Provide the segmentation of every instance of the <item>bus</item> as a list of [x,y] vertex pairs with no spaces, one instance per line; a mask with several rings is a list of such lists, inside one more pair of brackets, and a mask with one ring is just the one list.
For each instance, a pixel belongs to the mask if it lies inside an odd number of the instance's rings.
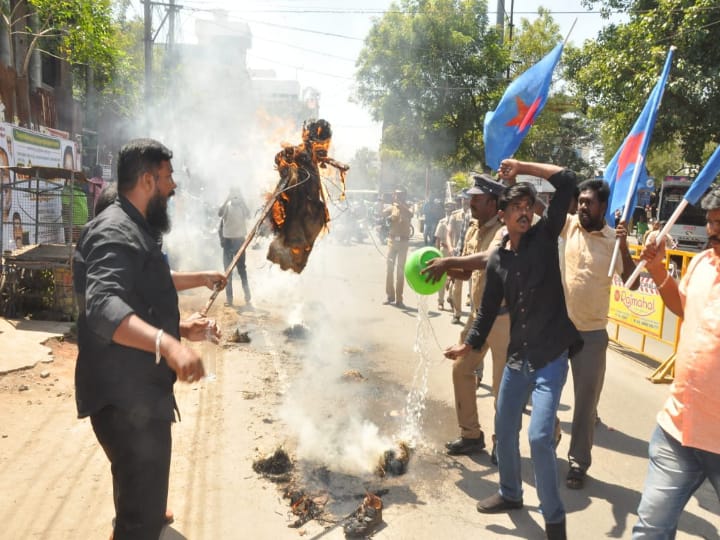
[[[677,249],[697,252],[704,249],[708,240],[705,211],[701,209],[699,205],[688,204],[678,220],[670,229],[670,234],[677,243]],[[667,222],[693,182],[694,178],[686,176],[666,176],[662,184],[658,204],[658,213],[657,218],[662,222]]]

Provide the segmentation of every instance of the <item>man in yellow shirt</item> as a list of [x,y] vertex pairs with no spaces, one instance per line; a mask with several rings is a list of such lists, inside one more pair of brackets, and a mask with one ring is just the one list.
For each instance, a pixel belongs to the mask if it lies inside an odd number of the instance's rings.
[[383,211],[384,217],[389,218],[390,224],[389,229],[386,274],[386,286],[387,304],[395,303],[397,307],[404,308],[403,298],[404,270],[409,243],[411,224],[413,213],[406,201],[406,192],[402,190],[395,190],[393,203]]
[[604,220],[610,191],[608,184],[602,180],[587,180],[579,186],[578,206],[576,215],[569,215],[560,236],[564,241],[564,264],[563,283],[568,314],[584,341],[584,345],[580,351],[570,356],[570,365],[573,377],[574,397],[574,407],[570,446],[568,455],[569,469],[565,485],[573,490],[583,488],[586,472],[591,464],[591,451],[593,443],[597,407],[604,382],[608,336],[606,329],[612,279],[608,274],[617,237],[620,237],[620,255],[613,270],[626,280],[634,270],[635,266],[628,248],[625,229],[623,223],[614,231]]

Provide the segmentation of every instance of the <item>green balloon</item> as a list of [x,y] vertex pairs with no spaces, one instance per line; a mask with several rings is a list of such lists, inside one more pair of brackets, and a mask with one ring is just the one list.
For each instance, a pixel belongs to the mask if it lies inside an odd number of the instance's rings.
[[425,268],[430,260],[442,256],[441,252],[436,248],[431,246],[426,246],[410,253],[406,261],[404,272],[405,277],[410,287],[419,294],[428,295],[438,292],[445,284],[447,275],[443,274],[440,280],[436,282],[426,281],[428,275],[423,275],[419,272]]

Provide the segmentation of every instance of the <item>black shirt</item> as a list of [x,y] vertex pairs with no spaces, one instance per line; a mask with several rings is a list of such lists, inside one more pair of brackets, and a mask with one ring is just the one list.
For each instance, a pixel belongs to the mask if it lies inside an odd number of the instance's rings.
[[513,367],[518,367],[526,358],[533,369],[540,369],[567,349],[575,352],[583,345],[580,335],[568,317],[559,267],[558,237],[565,223],[567,212],[576,184],[575,173],[566,169],[552,176],[547,180],[557,189],[547,211],[547,217],[543,217],[522,236],[516,253],[509,248],[509,236],[505,236],[499,248],[491,254],[486,269],[487,282],[477,316],[464,342],[476,349],[481,347],[488,335],[504,298],[510,313],[510,340],[508,348],[508,363]]
[[109,404],[130,412],[161,419],[173,420],[175,403],[173,392],[175,374],[163,360],[156,366],[155,354],[113,343],[112,337],[121,321],[131,314],[135,314],[148,323],[179,339],[179,320],[178,299],[169,267],[153,232],[142,215],[125,197],[120,198],[84,227],[73,257],[73,285],[80,309],[78,321],[78,358],[75,371],[76,399],[79,418],[92,415]]

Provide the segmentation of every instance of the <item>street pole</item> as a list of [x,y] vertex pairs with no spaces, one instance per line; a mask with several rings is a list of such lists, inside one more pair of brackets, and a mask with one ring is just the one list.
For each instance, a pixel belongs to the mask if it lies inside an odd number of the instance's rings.
[[145,100],[146,106],[149,106],[152,98],[152,46],[153,42],[152,35],[152,11],[151,0],[144,0],[144,48],[145,70]]
[[175,17],[176,13],[175,0],[169,0],[169,4],[168,8],[169,12],[168,31],[168,53],[172,54],[174,50],[175,38]]
[[498,28],[502,37],[504,34],[504,15],[505,13],[504,0],[498,0],[497,3],[496,20],[496,24]]

